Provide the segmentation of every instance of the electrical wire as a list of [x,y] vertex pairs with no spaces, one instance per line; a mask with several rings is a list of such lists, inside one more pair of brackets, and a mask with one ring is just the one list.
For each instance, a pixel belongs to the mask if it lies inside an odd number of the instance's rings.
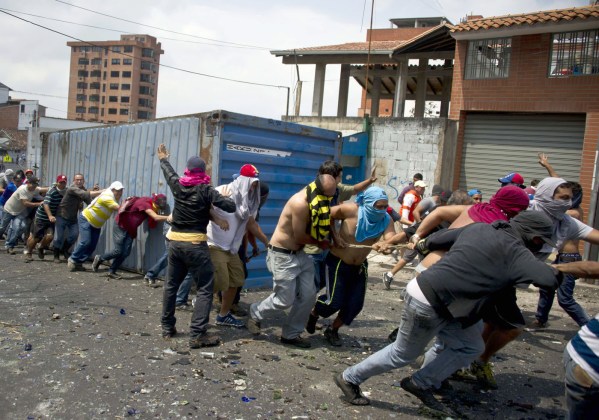
[[96,14],[118,20],[150,28],[167,32],[191,37],[205,40],[218,42],[220,43],[262,49],[269,49],[269,48],[247,44],[244,44],[227,41],[223,41],[211,38],[203,37],[191,34],[188,34],[167,29],[145,24],[107,14],[90,9],[60,0],[55,0],[55,1],[69,6],[87,11]]
[[[266,87],[272,87],[282,89],[291,89],[287,86],[277,85],[263,83],[246,81],[242,80],[207,74],[177,67],[161,63],[156,63],[158,66],[171,69],[182,72],[209,78],[226,81],[250,85]],[[93,47],[106,48],[70,35],[31,21],[0,9],[0,13],[3,13],[33,25],[58,34],[77,41],[82,42]],[[137,58],[132,55],[118,51],[111,51],[130,58]]]
[[[96,29],[97,29],[124,34],[130,33],[130,31],[126,31],[92,25],[69,21],[61,19],[38,15],[4,8],[0,8],[2,10],[23,15],[35,17],[48,20]],[[212,43],[199,41],[187,40],[175,38],[171,38],[160,36],[160,40],[169,40],[173,41],[197,44],[212,46],[253,50],[257,49],[262,50],[267,50],[267,48],[261,47],[240,46],[234,45]]]

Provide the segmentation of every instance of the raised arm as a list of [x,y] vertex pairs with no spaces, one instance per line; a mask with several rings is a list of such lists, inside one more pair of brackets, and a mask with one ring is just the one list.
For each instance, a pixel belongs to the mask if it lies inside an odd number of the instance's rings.
[[370,178],[367,179],[361,182],[354,185],[354,194],[357,194],[365,190],[370,186],[375,183],[377,179],[376,174],[376,165],[374,165],[371,172]]
[[548,160],[549,156],[544,153],[538,153],[539,163],[542,166],[546,169],[550,177],[559,177],[558,175],[551,165]]

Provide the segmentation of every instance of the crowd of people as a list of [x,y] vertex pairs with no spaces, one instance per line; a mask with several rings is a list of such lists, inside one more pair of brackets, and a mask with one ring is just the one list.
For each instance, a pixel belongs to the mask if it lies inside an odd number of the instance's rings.
[[[171,165],[165,144],[157,149],[160,167],[175,202],[171,213],[164,194],[122,199],[125,186],[117,180],[105,189],[86,189],[84,176],[76,173],[69,187],[67,177],[60,173],[51,187],[41,187],[32,170],[0,173],[1,236],[6,235],[5,250],[12,255],[20,239],[24,242],[25,261],[31,262],[35,252],[41,260],[50,249],[57,264],[66,260],[70,271],[86,270],[83,264],[91,259],[94,273],[110,262],[107,276],[119,280],[118,270],[129,255],[138,230],[147,219],[149,229],[164,221],[166,254],[144,275],[148,285],[155,287],[159,271],[166,268],[161,319],[162,337],[170,341],[177,333],[176,310],[186,308],[190,288],[195,287],[189,335],[189,348],[216,346],[222,339],[208,332],[210,313],[215,300],[220,303],[214,324],[225,327],[246,328],[256,336],[272,315],[287,311],[282,324],[280,343],[306,349],[312,346],[304,332],[314,335],[319,318],[334,318],[323,333],[330,346],[343,346],[339,328],[350,325],[359,315],[365,302],[369,255],[373,250],[382,253],[402,251],[394,268],[383,274],[383,285],[389,291],[395,275],[409,263],[416,264],[414,277],[400,293],[404,302],[398,328],[389,335],[390,344],[333,378],[350,404],[367,405],[371,402],[361,391],[360,384],[372,377],[422,359],[421,369],[401,381],[401,388],[417,397],[434,415],[455,416],[460,414],[436,398],[433,392],[446,386],[448,379],[474,378],[484,388],[497,389],[490,359],[519,335],[526,323],[516,301],[516,288],[535,284],[541,292],[533,328],[545,328],[556,292],[559,304],[581,328],[565,349],[566,393],[571,418],[599,416],[599,315],[592,319],[573,298],[576,277],[599,277],[599,263],[583,261],[579,253],[579,240],[599,245],[599,232],[583,223],[581,185],[559,177],[542,153],[538,162],[547,169],[549,176],[526,187],[523,176],[515,172],[498,179],[498,190],[485,202],[481,189],[451,191],[435,184],[429,197],[424,197],[428,185],[419,172],[398,196],[399,211],[394,210],[385,191],[376,185],[376,166],[369,178],[351,187],[341,184],[342,166],[332,160],[322,163],[314,180],[289,198],[269,239],[259,225],[259,212],[270,191],[254,165],[244,164],[230,183],[213,187],[202,158],[191,156],[181,177]],[[239,292],[247,276],[248,244],[252,244],[253,256],[259,254],[258,240],[267,248],[266,265],[273,277],[273,291],[266,299],[251,304],[246,315],[238,308]],[[95,255],[102,228],[114,212],[113,249]]]

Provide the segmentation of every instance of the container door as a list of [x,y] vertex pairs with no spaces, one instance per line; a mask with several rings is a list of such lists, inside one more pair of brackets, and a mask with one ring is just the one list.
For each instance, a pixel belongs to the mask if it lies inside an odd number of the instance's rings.
[[352,185],[363,181],[366,177],[366,164],[368,144],[368,132],[360,132],[342,138],[342,149],[340,162],[343,167],[343,176],[342,183]]

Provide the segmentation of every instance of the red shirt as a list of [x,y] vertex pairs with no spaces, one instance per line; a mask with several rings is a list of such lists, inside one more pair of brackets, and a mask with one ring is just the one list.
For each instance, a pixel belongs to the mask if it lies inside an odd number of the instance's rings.
[[122,205],[116,217],[116,222],[123,230],[127,231],[128,235],[133,238],[136,238],[138,227],[149,217],[145,211],[149,209],[153,209],[153,206],[151,198],[145,197],[131,197]]

